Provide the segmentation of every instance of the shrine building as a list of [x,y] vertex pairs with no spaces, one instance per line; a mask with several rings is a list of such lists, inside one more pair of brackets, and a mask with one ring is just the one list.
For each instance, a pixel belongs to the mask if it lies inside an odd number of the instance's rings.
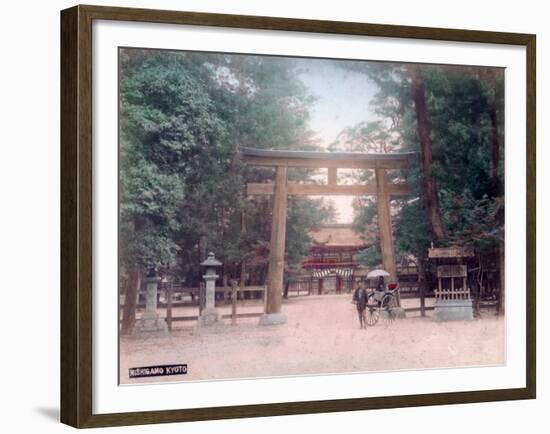
[[368,246],[366,242],[361,235],[353,230],[351,224],[326,224],[309,233],[312,243],[308,255],[302,263],[302,269],[309,273],[309,292],[313,294],[336,293],[348,292],[352,291],[355,280],[367,270],[360,266],[357,260],[357,254]]

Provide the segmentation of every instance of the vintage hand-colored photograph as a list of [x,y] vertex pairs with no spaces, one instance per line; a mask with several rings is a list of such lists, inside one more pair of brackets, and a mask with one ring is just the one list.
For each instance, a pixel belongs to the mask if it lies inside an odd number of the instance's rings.
[[504,68],[477,66],[408,63],[131,48],[119,48],[119,139],[118,244],[119,278],[119,384],[197,381],[385,371],[496,366],[505,364],[504,199]]

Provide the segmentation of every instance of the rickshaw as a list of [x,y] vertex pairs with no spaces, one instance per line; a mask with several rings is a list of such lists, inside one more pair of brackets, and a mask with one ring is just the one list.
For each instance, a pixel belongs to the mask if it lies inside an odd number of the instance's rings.
[[[385,286],[383,291],[375,290],[369,291],[367,296],[366,317],[366,321],[367,325],[374,326],[379,320],[380,316],[382,316],[382,321],[387,325],[391,324],[397,316],[395,308],[398,306],[396,294],[399,288],[397,283],[390,283]],[[367,275],[367,279],[371,278],[388,277],[391,275],[384,270],[373,270]]]

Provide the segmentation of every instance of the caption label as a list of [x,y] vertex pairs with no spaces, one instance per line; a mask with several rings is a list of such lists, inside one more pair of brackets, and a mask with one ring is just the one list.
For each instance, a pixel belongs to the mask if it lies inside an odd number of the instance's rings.
[[132,378],[150,377],[159,376],[182,375],[187,374],[187,364],[173,364],[171,365],[162,365],[141,367],[129,368],[129,377]]

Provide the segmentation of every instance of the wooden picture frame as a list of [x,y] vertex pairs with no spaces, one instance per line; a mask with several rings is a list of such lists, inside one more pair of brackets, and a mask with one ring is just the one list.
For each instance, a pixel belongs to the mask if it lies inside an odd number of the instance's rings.
[[[536,35],[524,34],[402,26],[265,17],[89,6],[77,6],[61,12],[61,422],[76,427],[93,427],[299,414],[495,401],[533,399],[536,395],[536,302],[535,275],[536,268],[535,211],[536,65]],[[92,371],[92,191],[92,24],[94,20],[141,22],[252,29],[417,39],[521,46],[526,48],[527,154],[527,194],[525,206],[527,211],[526,276],[526,367],[524,388],[361,398],[231,406],[204,408],[101,414],[92,414],[93,375]]]

